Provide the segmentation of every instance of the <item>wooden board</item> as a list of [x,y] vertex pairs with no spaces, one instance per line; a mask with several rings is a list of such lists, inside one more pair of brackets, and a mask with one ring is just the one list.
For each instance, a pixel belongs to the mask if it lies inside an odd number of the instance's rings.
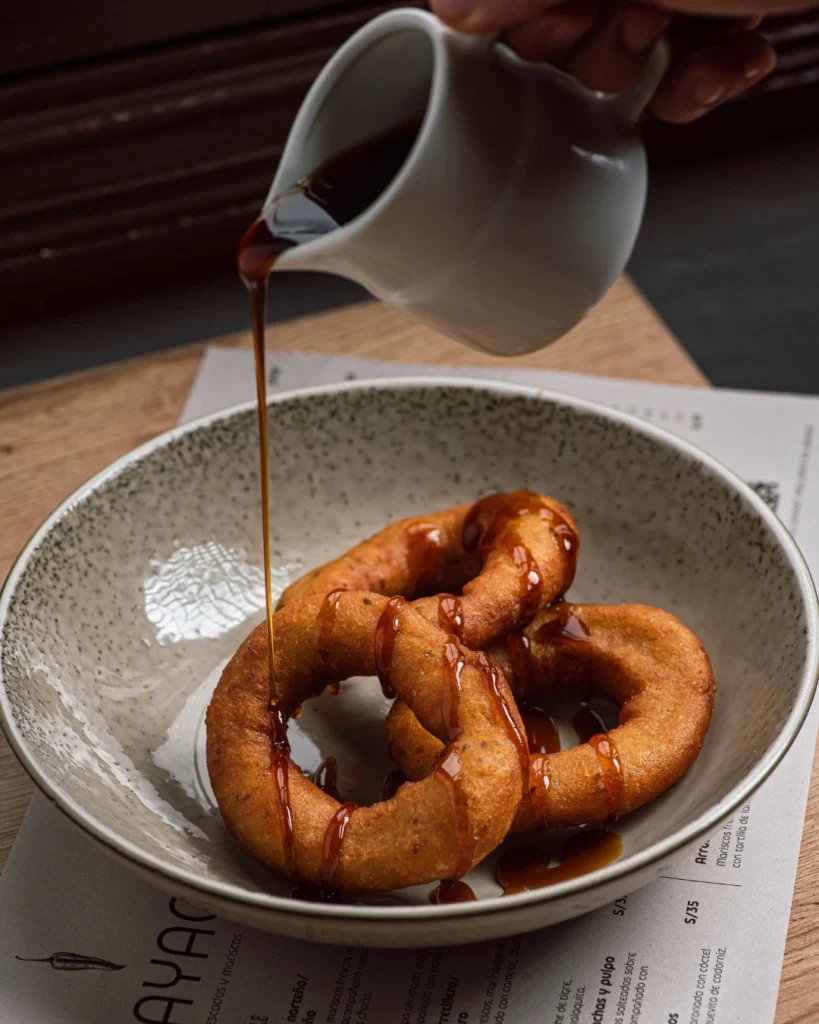
[[[6,575],[17,553],[43,518],[76,487],[116,457],[176,424],[203,351],[204,343],[0,393],[0,579]],[[708,382],[629,281],[621,279],[600,307],[571,335],[541,353],[501,364],[583,372],[626,378],[703,386]],[[474,354],[376,304],[367,304],[278,326],[267,333],[270,348],[323,352],[444,365],[500,365],[500,361]],[[812,971],[819,961],[814,935],[819,927],[819,909],[814,894],[819,883],[819,787],[814,773],[786,954],[776,1024],[804,1024],[819,1018],[819,992],[812,982]],[[4,865],[33,787],[0,737],[0,871]],[[249,335],[242,333],[214,341],[234,346],[248,346]]]

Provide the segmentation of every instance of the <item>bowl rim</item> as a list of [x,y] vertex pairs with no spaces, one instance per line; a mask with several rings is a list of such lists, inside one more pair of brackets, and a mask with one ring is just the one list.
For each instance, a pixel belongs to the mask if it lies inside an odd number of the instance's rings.
[[611,421],[669,448],[688,461],[698,463],[738,493],[774,535],[794,573],[807,618],[806,653],[794,707],[756,766],[718,802],[685,826],[645,848],[593,873],[545,888],[498,899],[446,905],[389,906],[313,904],[270,893],[248,891],[240,885],[207,877],[190,869],[170,864],[126,839],[86,809],[47,775],[16,725],[6,687],[3,656],[5,631],[12,599],[30,561],[43,540],[75,506],[127,468],[186,435],[255,411],[255,399],[201,416],[162,433],[121,456],[76,488],[41,524],[16,558],[0,591],[0,727],[20,763],[44,795],[76,825],[110,851],[148,871],[212,897],[282,915],[311,919],[359,920],[386,925],[411,920],[441,921],[505,913],[590,892],[649,867],[714,829],[744,803],[767,778],[789,750],[809,713],[819,678],[819,606],[815,585],[802,553],[785,525],[738,475],[713,456],[666,429],[598,402],[549,389],[475,378],[432,375],[370,378],[294,389],[267,396],[267,406],[357,391],[460,390],[534,399]]

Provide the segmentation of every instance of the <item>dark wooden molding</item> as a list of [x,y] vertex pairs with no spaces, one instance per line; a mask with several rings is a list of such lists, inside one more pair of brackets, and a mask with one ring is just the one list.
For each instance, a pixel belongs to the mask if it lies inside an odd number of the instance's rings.
[[119,0],[115,3],[98,0],[78,0],[59,6],[48,0],[5,0],[0,7],[0,65],[3,75],[20,74],[114,56],[118,54],[259,25],[281,19],[303,17],[352,6],[348,0],[188,0]]
[[[0,78],[0,323],[25,320],[210,274],[232,272],[235,243],[267,191],[292,119],[307,88],[330,54],[367,19],[396,3],[331,0],[238,0],[195,6],[190,2],[107,5],[85,0],[65,12],[39,0],[27,5],[16,1],[0,17],[0,53],[13,73]],[[762,144],[819,127],[819,14],[773,21],[768,29],[782,56],[778,73],[744,99],[685,129],[647,122],[644,131],[653,163],[657,167]],[[18,40],[37,23],[46,34],[26,47]]]
[[216,35],[0,82],[0,283],[4,300],[0,320],[7,322],[42,315],[107,294],[135,293],[175,275],[215,274],[232,266],[236,239],[267,191],[292,119],[309,85],[332,52],[366,20],[392,4],[361,3],[307,17],[237,29]]

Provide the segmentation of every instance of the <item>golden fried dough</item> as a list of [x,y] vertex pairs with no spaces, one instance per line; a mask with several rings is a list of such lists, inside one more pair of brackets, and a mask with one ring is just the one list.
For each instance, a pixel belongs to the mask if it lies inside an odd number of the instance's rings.
[[[521,798],[520,752],[513,731],[503,726],[503,709],[485,676],[483,661],[401,599],[351,590],[327,597],[291,600],[274,616],[276,709],[285,717],[326,685],[356,675],[375,675],[377,639],[389,684],[413,712],[424,729],[441,741],[441,757],[423,780],[403,785],[393,798],[369,807],[343,806],[308,780],[288,757],[285,761],[292,826],[293,877],[310,886],[352,892],[382,891],[461,875],[496,847],[508,831]],[[211,780],[226,827],[260,861],[280,873],[287,873],[289,840],[277,798],[272,766],[266,629],[262,624],[250,634],[224,671],[207,712],[207,760]]]
[[[568,588],[574,577],[579,542],[576,524],[569,510],[553,499],[527,491],[489,496],[473,505],[466,505],[393,523],[335,560],[306,574],[284,591],[278,606],[283,609],[293,602],[339,590],[367,590],[390,596],[399,594],[413,600],[425,616],[458,636],[470,649],[479,650],[511,630],[526,625],[540,604],[551,602]],[[454,598],[444,591],[462,589],[461,596]]]
[[[520,702],[542,703],[552,695],[607,698],[621,705],[618,727],[574,748],[552,754],[531,756],[529,791],[515,818],[513,832],[546,826],[566,826],[607,820],[631,812],[656,798],[682,777],[697,757],[710,722],[715,688],[710,662],[700,642],[677,618],[656,608],[638,605],[576,605],[564,603],[542,611],[522,634],[523,642],[496,645],[486,652],[507,679]],[[387,722],[392,757],[410,780],[425,777],[441,751],[440,743],[421,727],[409,708],[396,701]]]

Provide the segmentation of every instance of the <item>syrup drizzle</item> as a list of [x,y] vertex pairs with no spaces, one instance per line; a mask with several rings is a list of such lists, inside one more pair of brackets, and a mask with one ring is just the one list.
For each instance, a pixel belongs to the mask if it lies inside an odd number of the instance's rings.
[[564,602],[554,607],[557,613],[555,617],[539,626],[533,635],[537,643],[556,646],[590,642],[591,634],[588,628],[575,612],[572,606]]
[[567,556],[569,564],[569,577],[574,577],[579,546],[579,537],[571,525],[539,495],[530,491],[521,490],[503,494],[491,494],[476,502],[465,518],[462,541],[466,551],[478,550],[482,554],[487,554],[495,541],[511,522],[523,516],[533,514],[548,522],[552,532]]
[[573,580],[575,574],[579,544],[579,539],[578,535],[571,525],[567,522],[554,511],[554,520],[557,520],[552,527],[552,532],[558,539],[569,559],[569,563],[571,570],[570,575]]
[[314,782],[316,786],[329,796],[341,803],[341,799],[338,789],[338,766],[336,758],[331,755],[321,762],[314,774]]
[[401,787],[407,780],[403,773],[399,770],[395,770],[384,776],[382,780],[382,786],[380,799],[382,802],[393,798]]
[[440,627],[449,634],[459,639],[462,637],[464,626],[463,606],[460,597],[448,594],[441,594],[438,598],[438,605],[437,616]]
[[381,195],[399,171],[412,150],[423,120],[417,116],[333,157],[276,199],[264,216],[253,222],[239,243],[237,258],[239,274],[250,294],[256,380],[265,583],[266,618],[268,651],[271,763],[282,830],[284,858],[289,873],[296,866],[287,774],[289,753],[284,717],[279,709],[275,675],[272,577],[270,539],[269,460],[264,336],[269,275],[278,257],[288,248],[332,232],[357,217]]
[[544,790],[548,790],[550,783],[550,778],[548,770],[549,766],[549,755],[536,755],[531,757],[531,763],[530,776],[533,784],[525,796],[525,799],[530,801],[535,790],[535,786],[538,785]]
[[260,482],[262,505],[263,545],[266,618],[268,644],[269,704],[273,708],[276,704],[274,637],[273,619],[274,613],[272,581],[272,562],[270,536],[269,451],[266,393],[266,374],[264,340],[264,333],[266,317],[266,273],[264,279],[244,278],[251,298],[257,394],[257,412],[259,436]]
[[451,751],[444,760],[437,762],[433,773],[435,777],[446,790],[452,813],[459,856],[456,869],[453,873],[454,877],[458,878],[467,873],[472,865],[475,841],[472,835],[465,797],[457,783],[461,768],[460,759],[455,751]]
[[511,521],[531,513],[540,513],[543,502],[539,495],[526,491],[490,494],[476,502],[469,511],[464,521],[462,540],[465,551],[476,551],[483,555],[488,554],[497,538]]
[[[325,671],[329,671],[329,656],[330,644],[337,616],[339,602],[345,591],[344,589],[337,589],[327,594],[317,614],[314,641],[314,645],[323,663]],[[338,693],[340,686],[333,692]]]
[[390,673],[395,641],[397,635],[400,629],[400,614],[407,602],[402,596],[395,596],[389,600],[377,624],[375,638],[375,662],[376,672],[385,698],[392,700],[395,696],[395,691],[391,684]]
[[589,705],[588,701],[581,701],[578,709],[572,718],[572,726],[578,737],[579,743],[589,742],[592,737],[597,734],[603,734],[607,732],[605,724],[598,714]]
[[520,764],[524,793],[528,789],[530,768],[530,746],[525,735],[520,730],[500,684],[501,678],[497,669],[483,652],[479,652],[476,656],[481,668],[487,687],[492,695],[495,715],[506,732],[516,749]]
[[512,674],[513,691],[518,698],[530,691],[532,671],[529,637],[521,632],[511,632],[506,637],[505,646],[511,664]]
[[501,545],[513,562],[519,577],[520,623],[527,623],[532,619],[540,602],[543,588],[543,581],[535,561],[529,550],[526,546],[513,541],[509,541]]
[[621,768],[615,744],[607,733],[591,736],[588,742],[595,750],[601,770],[602,782],[607,794],[611,810],[611,818],[615,819],[618,815],[619,809],[622,804],[623,784]]
[[444,685],[442,691],[442,716],[446,732],[447,742],[451,743],[458,735],[460,730],[459,713],[461,681],[461,677],[466,661],[466,657],[458,645],[457,639],[453,636],[444,646],[443,658],[444,670]]
[[343,842],[347,828],[354,812],[359,808],[357,804],[351,802],[342,804],[331,820],[325,833],[322,853],[321,874],[322,890],[331,891],[335,888],[335,879],[340,861]]
[[549,866],[550,857],[548,851],[533,847],[521,847],[508,851],[501,856],[496,868],[496,879],[504,890],[504,895],[512,895],[545,887],[576,878],[614,863],[622,856],[623,844],[621,836],[609,830],[588,830],[574,834],[564,845],[560,854],[560,863],[553,867]]
[[292,875],[296,868],[296,858],[292,810],[290,802],[289,779],[290,747],[287,737],[286,720],[280,706],[271,706],[268,711],[268,728],[270,739],[270,767],[278,816],[282,833],[282,852],[284,864],[284,874]]
[[520,709],[527,739],[528,749],[531,754],[551,754],[559,752],[561,748],[559,733],[553,718],[542,708],[535,706],[525,706]]
[[278,817],[282,834],[282,851],[285,874],[293,874],[297,868],[289,787],[289,747],[285,717],[278,703],[276,682],[273,617],[274,613],[270,533],[269,455],[266,391],[266,365],[264,341],[267,297],[267,279],[277,256],[292,243],[274,239],[264,220],[259,220],[252,225],[240,242],[238,253],[239,273],[250,294],[256,380],[260,483],[261,494],[268,666],[268,728],[270,739],[270,768]]
[[444,546],[440,528],[431,524],[420,523],[412,525],[407,531],[408,562],[417,576],[415,591],[419,595],[428,592],[435,592],[443,575],[443,567]]
[[477,901],[474,892],[468,884],[459,880],[449,881],[445,880],[440,883],[432,893],[430,898],[432,903],[438,905],[459,903]]

